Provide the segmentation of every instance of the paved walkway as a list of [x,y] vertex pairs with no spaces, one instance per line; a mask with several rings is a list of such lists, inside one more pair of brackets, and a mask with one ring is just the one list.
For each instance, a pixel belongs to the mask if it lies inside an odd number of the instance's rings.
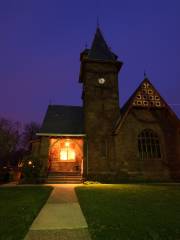
[[62,184],[60,185],[54,185],[53,184],[54,188],[48,200],[36,218],[31,226],[29,231],[24,240],[89,240],[91,239],[88,231],[88,227],[85,219],[82,212],[75,193],[74,188],[78,184]]

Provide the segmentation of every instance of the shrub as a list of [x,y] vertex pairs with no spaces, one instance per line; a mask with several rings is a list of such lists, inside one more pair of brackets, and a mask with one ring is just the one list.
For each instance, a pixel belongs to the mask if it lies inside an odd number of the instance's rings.
[[27,155],[29,156],[25,156],[22,162],[22,168],[21,183],[39,183],[43,180],[41,180],[41,175],[42,165],[38,157],[36,157],[32,155]]

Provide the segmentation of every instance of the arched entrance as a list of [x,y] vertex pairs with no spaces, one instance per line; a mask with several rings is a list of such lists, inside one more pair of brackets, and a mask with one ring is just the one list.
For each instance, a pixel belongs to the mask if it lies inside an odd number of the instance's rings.
[[50,139],[49,160],[49,172],[72,173],[77,173],[82,175],[83,171],[83,138],[77,137],[54,137]]

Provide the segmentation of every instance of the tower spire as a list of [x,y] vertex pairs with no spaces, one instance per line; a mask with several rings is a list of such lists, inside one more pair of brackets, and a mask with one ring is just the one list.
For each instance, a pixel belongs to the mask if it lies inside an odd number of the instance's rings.
[[116,60],[117,58],[117,57],[111,50],[108,46],[103,36],[99,27],[98,25],[97,27],[93,42],[92,43],[91,48],[89,52],[89,56],[87,56],[91,59],[102,60]]

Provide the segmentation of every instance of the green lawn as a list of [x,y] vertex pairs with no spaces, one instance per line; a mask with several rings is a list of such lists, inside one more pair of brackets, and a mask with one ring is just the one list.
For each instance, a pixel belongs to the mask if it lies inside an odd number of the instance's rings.
[[158,185],[154,184],[150,185],[136,184],[129,184],[105,185],[98,184],[89,186],[91,185],[75,188],[83,211],[89,226],[90,232],[93,240],[168,240],[180,240],[180,185]]
[[46,201],[52,189],[51,187],[23,187],[12,187],[0,188],[0,240],[19,240],[23,239],[29,228],[32,222]]

